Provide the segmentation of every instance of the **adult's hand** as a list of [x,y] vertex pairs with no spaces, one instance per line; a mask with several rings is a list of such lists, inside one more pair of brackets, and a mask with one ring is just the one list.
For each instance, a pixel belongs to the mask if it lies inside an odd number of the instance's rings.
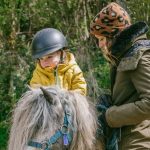
[[111,97],[109,94],[104,94],[100,95],[98,99],[98,104],[97,102],[96,107],[99,112],[103,112],[107,110],[108,108],[112,106],[112,102]]

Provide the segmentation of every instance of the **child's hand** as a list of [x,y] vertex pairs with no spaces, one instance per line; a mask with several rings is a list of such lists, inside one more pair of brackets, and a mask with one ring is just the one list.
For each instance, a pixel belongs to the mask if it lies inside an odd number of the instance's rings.
[[32,84],[31,87],[34,88],[39,88],[43,85],[39,84]]

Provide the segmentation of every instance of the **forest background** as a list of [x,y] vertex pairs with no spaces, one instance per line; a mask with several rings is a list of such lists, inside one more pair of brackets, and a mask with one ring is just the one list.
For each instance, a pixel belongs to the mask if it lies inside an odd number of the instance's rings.
[[[36,32],[44,28],[50,27],[55,28],[61,31],[66,35],[69,45],[70,50],[75,54],[77,61],[84,73],[84,75],[88,84],[88,95],[94,99],[95,103],[97,97],[101,92],[106,91],[110,88],[109,81],[109,65],[102,56],[102,54],[98,48],[96,39],[89,35],[89,28],[90,22],[96,14],[100,11],[103,6],[112,1],[117,2],[123,6],[127,10],[131,17],[133,23],[137,21],[144,21],[150,25],[150,0],[0,0],[0,150],[6,150],[11,122],[11,117],[13,109],[20,96],[25,92],[31,78],[32,72],[35,66],[35,63],[31,56],[30,48],[33,37]],[[148,32],[148,37],[150,37],[150,32]]]

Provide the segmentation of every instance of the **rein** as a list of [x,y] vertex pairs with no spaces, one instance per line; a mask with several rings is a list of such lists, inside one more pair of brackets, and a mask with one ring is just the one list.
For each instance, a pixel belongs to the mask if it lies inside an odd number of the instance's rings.
[[[72,125],[72,118],[70,113],[65,109],[65,113],[64,120],[62,127],[56,131],[54,135],[49,138],[49,140],[42,141],[41,143],[39,142],[32,141],[32,140],[28,142],[28,146],[29,146],[42,149],[43,150],[52,150],[52,145],[56,143],[60,138],[63,138],[63,144],[64,146],[68,146],[71,142],[73,137],[73,133],[75,130]],[[72,131],[73,132],[69,132],[69,127]]]

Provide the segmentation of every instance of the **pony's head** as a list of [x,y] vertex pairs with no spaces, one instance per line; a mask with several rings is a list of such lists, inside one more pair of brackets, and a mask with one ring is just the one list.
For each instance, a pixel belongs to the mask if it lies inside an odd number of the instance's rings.
[[86,98],[86,97],[74,92],[70,92],[65,90],[60,89],[57,87],[42,87],[38,89],[31,89],[24,94],[18,102],[14,112],[13,120],[13,124],[11,130],[9,144],[9,150],[34,150],[37,145],[39,146],[37,148],[44,148],[48,146],[53,149],[61,149],[67,148],[75,150],[91,150],[95,149],[94,147],[96,130],[97,126],[96,125],[96,117],[94,109],[89,103]]

